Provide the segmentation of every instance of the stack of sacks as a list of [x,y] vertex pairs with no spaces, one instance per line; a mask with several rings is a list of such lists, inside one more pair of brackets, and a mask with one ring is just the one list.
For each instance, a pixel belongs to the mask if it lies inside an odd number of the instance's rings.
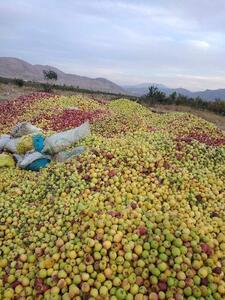
[[0,138],[0,151],[6,151],[12,153],[15,160],[20,168],[37,171],[46,166],[50,163],[52,159],[58,162],[63,162],[84,152],[84,147],[76,147],[68,151],[64,151],[69,147],[73,146],[77,142],[90,134],[90,127],[89,122],[84,122],[81,126],[62,132],[54,134],[46,138],[42,134],[40,129],[29,123],[24,122],[18,124],[12,131],[10,135],[5,135]]
[[[51,161],[51,157],[40,153],[44,146],[44,137],[40,129],[27,122],[17,123],[16,127],[12,130],[10,135],[3,135],[0,139],[0,151],[5,151],[12,154],[1,154],[2,161],[5,160],[5,163],[0,165],[0,167],[6,166],[11,167],[15,166],[14,159],[20,168],[29,169],[39,170],[40,168],[44,167]],[[6,162],[6,157],[8,162],[11,156],[11,162],[10,164]],[[35,167],[34,164],[35,160],[36,162]],[[14,164],[11,164],[13,160]]]

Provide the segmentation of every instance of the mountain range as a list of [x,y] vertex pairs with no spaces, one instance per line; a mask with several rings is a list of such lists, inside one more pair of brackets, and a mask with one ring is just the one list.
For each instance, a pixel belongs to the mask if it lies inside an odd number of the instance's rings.
[[182,94],[182,95],[194,98],[199,97],[205,100],[209,101],[213,101],[217,99],[225,100],[225,89],[221,89],[211,90],[208,89],[204,91],[201,91],[193,92],[189,90],[182,88],[170,88],[164,85],[155,83],[142,83],[144,84],[122,86],[124,87],[123,88],[126,92],[127,93],[132,95],[141,96],[148,93],[148,89],[150,86],[154,86],[158,88],[161,91],[168,95],[172,94],[173,92],[177,92],[177,94]]
[[71,85],[77,87],[91,90],[108,92],[120,94],[125,94],[125,91],[120,86],[116,84],[111,81],[104,78],[92,78],[71,74],[66,73],[54,67],[46,65],[34,65],[27,62],[23,60],[17,58],[7,57],[0,57],[0,76],[8,78],[19,78],[24,80],[28,80],[40,82],[44,82],[43,70],[52,70],[56,72],[58,76],[57,82],[56,83],[61,85],[65,84],[66,85]]
[[58,76],[56,83],[62,85],[72,85],[72,86],[90,90],[107,92],[119,94],[126,94],[136,96],[142,96],[148,92],[148,87],[153,85],[157,87],[161,91],[168,95],[174,92],[193,98],[200,97],[206,101],[218,99],[225,100],[225,89],[208,90],[195,92],[182,88],[171,88],[166,86],[162,84],[154,83],[144,83],[136,85],[131,85],[121,86],[107,79],[103,78],[92,78],[71,74],[66,73],[52,66],[46,65],[34,64],[34,65],[20,59],[11,57],[0,57],[0,76],[8,78],[20,78],[26,80],[28,80],[40,82],[44,82],[43,70],[52,70],[56,72]]

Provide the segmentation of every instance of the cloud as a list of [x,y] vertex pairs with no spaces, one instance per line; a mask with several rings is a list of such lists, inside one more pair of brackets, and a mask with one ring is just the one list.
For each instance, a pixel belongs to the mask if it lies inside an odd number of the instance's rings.
[[163,0],[154,1],[142,0],[69,0],[65,1],[55,0],[29,0],[8,0],[0,2],[0,56],[15,56],[36,63],[51,64],[59,67],[65,71],[93,77],[106,77],[121,84],[138,83],[152,81],[167,84],[174,87],[181,86],[192,89],[200,89],[224,86],[225,52],[225,1],[219,0],[213,2],[208,0],[188,1],[175,0],[171,1]]
[[200,40],[190,40],[190,42],[189,40],[190,44],[198,48],[205,49],[206,49],[210,47],[210,44],[208,42]]

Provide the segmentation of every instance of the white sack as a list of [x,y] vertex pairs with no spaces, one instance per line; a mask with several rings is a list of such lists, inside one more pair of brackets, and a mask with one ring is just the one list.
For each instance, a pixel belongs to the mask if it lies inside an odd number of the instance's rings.
[[0,137],[0,151],[2,151],[7,143],[8,143],[11,137],[9,136],[11,135],[3,135],[1,136]]
[[19,167],[24,169],[25,168],[30,164],[38,159],[45,158],[51,160],[51,157],[49,155],[45,155],[39,152],[33,151],[29,151],[31,152],[27,152],[24,156],[22,160],[18,160],[18,165]]
[[59,162],[63,162],[70,159],[75,156],[77,156],[81,154],[85,151],[85,147],[81,146],[80,147],[76,147],[72,149],[70,150],[72,151],[63,151],[56,154],[53,158],[55,161]]
[[21,138],[13,138],[9,140],[6,144],[4,148],[4,150],[5,150],[12,153],[17,153],[17,145]]
[[19,122],[11,132],[11,136],[15,138],[25,136],[23,135],[33,134],[41,132],[41,129],[40,129],[33,125],[29,123],[25,122],[21,122],[20,124]]
[[73,145],[75,143],[83,138],[87,137],[90,133],[90,127],[89,122],[86,122],[80,126],[76,128],[72,129],[59,133],[54,134],[49,137],[48,136],[45,140],[45,146],[43,150],[42,151],[43,153],[47,153],[54,154],[64,150],[68,147]]
[[19,164],[22,160],[23,160],[24,156],[23,154],[19,155],[21,154],[14,153],[13,156],[14,160],[15,159],[17,163],[18,166]]

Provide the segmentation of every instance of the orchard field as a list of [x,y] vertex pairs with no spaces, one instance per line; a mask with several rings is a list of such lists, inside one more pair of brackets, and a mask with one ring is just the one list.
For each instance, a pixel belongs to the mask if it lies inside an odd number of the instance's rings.
[[53,163],[39,172],[24,171],[18,168],[2,168],[0,174],[0,299],[8,300],[43,299],[55,300],[84,299],[169,300],[196,299],[205,300],[225,300],[225,133],[214,125],[188,113],[175,113],[157,114],[135,102],[124,99],[114,100],[110,102],[96,101],[85,96],[55,96],[44,93],[35,93],[10,101],[1,101],[0,106],[0,135],[9,132],[18,122],[27,121],[43,129],[46,135],[78,126],[88,119],[91,124],[91,135],[78,144],[86,146],[85,153],[64,163]]

